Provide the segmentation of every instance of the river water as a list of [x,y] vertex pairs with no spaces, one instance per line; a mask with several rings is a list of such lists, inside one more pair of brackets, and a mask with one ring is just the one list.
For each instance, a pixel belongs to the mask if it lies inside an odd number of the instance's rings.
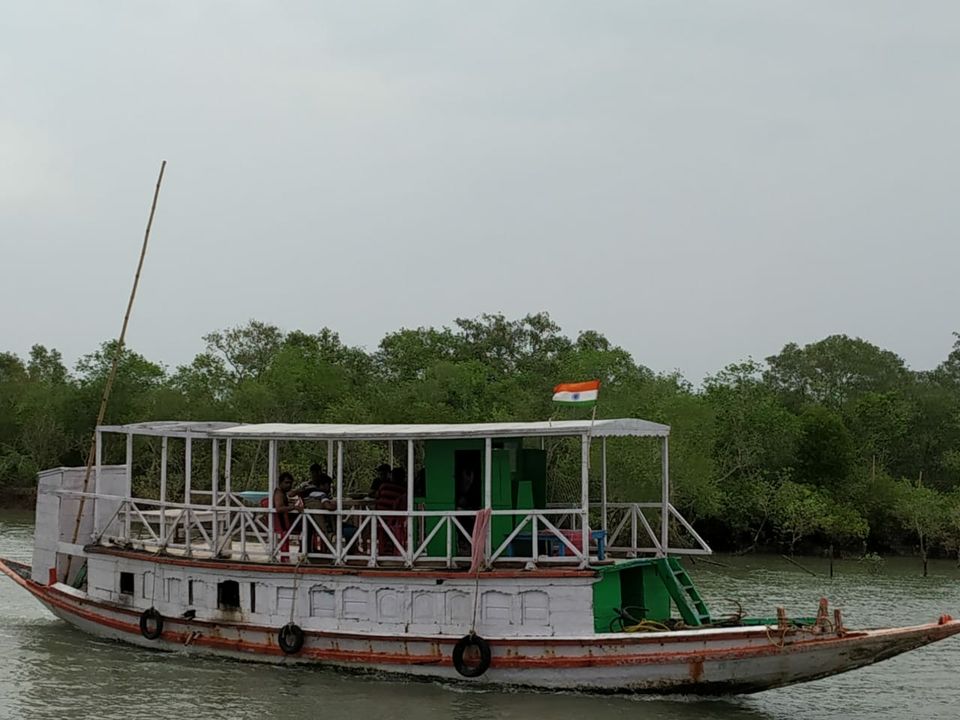
[[[94,639],[57,620],[9,579],[0,577],[0,719],[137,718],[220,719],[279,717],[285,720],[411,718],[420,720],[510,718],[545,718],[586,720],[641,717],[647,720],[882,718],[953,719],[960,717],[960,639],[954,638],[863,670],[799,686],[728,699],[617,697],[466,690],[438,684],[359,677],[320,668],[282,667],[194,658],[139,649]],[[864,627],[934,621],[942,611],[960,615],[960,574],[951,562],[932,562],[930,578],[922,579],[918,560],[887,560],[881,568],[852,561],[837,563],[835,579],[828,579],[825,561],[802,558],[802,564],[820,575],[813,577],[776,556],[743,558],[715,557],[727,567],[704,564],[687,565],[717,615],[735,610],[735,598],[750,615],[772,616],[779,604],[795,615],[813,615],[821,595],[843,610],[846,625]],[[32,551],[32,514],[0,512],[0,556],[29,562]]]

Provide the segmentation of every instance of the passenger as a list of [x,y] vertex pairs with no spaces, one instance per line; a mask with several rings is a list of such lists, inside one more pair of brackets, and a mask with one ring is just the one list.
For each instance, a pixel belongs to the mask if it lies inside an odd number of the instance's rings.
[[273,501],[275,517],[274,532],[284,539],[280,548],[282,561],[289,561],[289,537],[285,537],[292,526],[293,520],[291,516],[299,512],[299,505],[291,501],[289,495],[293,487],[294,479],[291,473],[285,471],[279,475],[278,484],[273,495]]
[[[379,485],[375,499],[374,510],[379,511],[390,511],[407,510],[406,472],[404,468],[399,467],[392,470],[389,480]],[[406,543],[406,518],[397,516],[386,516],[384,522],[400,545]],[[378,554],[384,556],[400,554],[400,550],[383,527],[379,529]]]
[[[274,491],[273,502],[274,509],[278,516],[282,516],[288,520],[289,514],[297,512],[299,508],[295,503],[290,501],[294,480],[293,475],[288,472],[282,472],[279,477],[277,487]],[[289,527],[289,521],[286,526]]]
[[382,463],[377,468],[377,475],[373,480],[370,488],[369,497],[375,498],[380,487],[391,479],[392,469],[390,465],[386,463]]
[[[336,503],[332,496],[332,478],[323,472],[319,464],[315,463],[310,466],[311,480],[295,492],[302,501],[305,509],[326,510],[336,510]],[[317,540],[314,525],[310,518],[305,517],[303,535],[304,539],[303,546],[305,554],[319,551],[321,547]],[[322,533],[326,536],[331,532],[331,518],[326,515],[315,516],[311,519],[317,523]]]
[[379,485],[375,497],[375,510],[406,510],[407,487],[406,470],[400,466],[392,469],[388,479]]
[[324,472],[319,464],[315,463],[310,466],[311,478],[309,482],[297,489],[294,493],[310,507],[329,510],[336,509],[336,504],[332,497],[332,478]]
[[[311,479],[307,484],[295,491],[302,500],[306,509],[315,509],[331,511],[337,510],[337,500],[332,494],[333,479],[324,472],[319,464],[315,463],[310,466]],[[306,553],[324,552],[326,546],[318,542],[315,525],[305,518],[304,527],[304,547]],[[314,521],[330,544],[334,544],[332,537],[335,527],[335,517],[326,514],[313,516]],[[357,526],[345,519],[341,524],[344,540],[349,541],[357,531]]]

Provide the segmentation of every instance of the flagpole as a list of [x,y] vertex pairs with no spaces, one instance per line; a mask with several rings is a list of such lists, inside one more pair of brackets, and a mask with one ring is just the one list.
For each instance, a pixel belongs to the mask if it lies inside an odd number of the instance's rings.
[[583,521],[584,525],[582,529],[582,545],[586,557],[589,558],[589,545],[590,537],[588,524],[589,518],[589,477],[592,461],[592,434],[594,427],[599,397],[599,393],[597,399],[592,408],[591,421],[588,431],[586,447],[587,482],[585,516]]
[[[589,451],[592,440],[592,434],[594,427],[596,416],[598,399],[594,404],[592,410],[591,423],[588,430],[588,449]],[[590,457],[588,453],[588,469],[590,464]]]
[[[561,384],[554,387],[554,401],[560,403],[586,404],[586,398],[581,398],[581,392],[593,392],[593,398],[591,420],[586,434],[581,434],[581,514],[581,541],[583,566],[588,565],[590,554],[589,544],[590,540],[589,519],[589,478],[592,435],[595,424],[600,383],[600,379],[592,381],[579,383]],[[547,425],[552,427],[552,415]]]

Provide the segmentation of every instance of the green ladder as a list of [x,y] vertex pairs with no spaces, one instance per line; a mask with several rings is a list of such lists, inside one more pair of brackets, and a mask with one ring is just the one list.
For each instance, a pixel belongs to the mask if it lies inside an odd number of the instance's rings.
[[667,557],[658,560],[658,572],[667,590],[678,609],[684,622],[687,626],[696,627],[706,625],[711,623],[710,613],[702,597],[689,576],[677,558]]

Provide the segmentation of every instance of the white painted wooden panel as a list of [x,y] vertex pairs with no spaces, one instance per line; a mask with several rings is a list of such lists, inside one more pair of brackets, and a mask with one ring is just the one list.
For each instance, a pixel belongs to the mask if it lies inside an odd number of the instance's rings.
[[480,603],[482,621],[485,626],[501,628],[510,626],[514,624],[513,595],[494,590],[487,590],[482,592]]
[[167,577],[165,584],[164,601],[171,604],[186,605],[183,596],[182,581],[180,577]]
[[408,606],[405,601],[407,593],[399,590],[386,588],[376,591],[376,603],[377,609],[376,620],[382,624],[406,624],[409,620]]
[[361,587],[351,586],[344,589],[341,596],[342,610],[341,615],[344,619],[363,620],[369,620],[371,616],[369,605],[368,590]]
[[527,590],[520,593],[519,597],[521,606],[521,622],[524,625],[539,626],[548,626],[550,623],[550,600],[549,595],[545,592],[537,590]]
[[275,592],[275,614],[284,617],[289,618],[291,612],[294,608],[294,602],[295,592],[293,586],[278,586]]
[[310,613],[311,617],[322,618],[335,618],[337,609],[336,594],[334,590],[322,585],[317,585],[310,588],[309,592],[310,602]]

